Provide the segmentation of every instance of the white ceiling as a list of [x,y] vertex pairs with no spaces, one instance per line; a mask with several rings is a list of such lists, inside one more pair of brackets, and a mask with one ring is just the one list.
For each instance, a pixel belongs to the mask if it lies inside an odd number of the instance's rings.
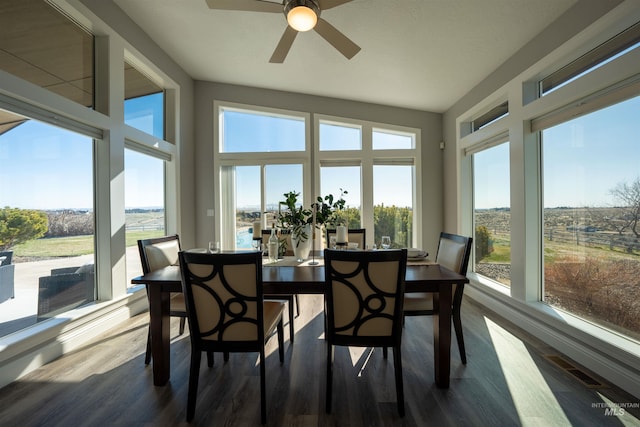
[[270,64],[269,60],[286,26],[285,14],[235,11],[210,10],[204,0],[113,0],[129,16],[194,79],[274,89],[439,112],[446,110],[571,6],[577,0],[355,0],[322,13],[322,17],[360,46],[362,50],[350,61],[345,58],[314,31],[299,34],[283,64]]

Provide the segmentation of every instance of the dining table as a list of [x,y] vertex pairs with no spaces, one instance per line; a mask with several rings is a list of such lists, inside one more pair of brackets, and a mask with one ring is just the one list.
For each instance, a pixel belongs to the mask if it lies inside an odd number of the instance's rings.
[[[407,262],[405,281],[405,293],[418,292],[428,292],[433,294],[434,313],[433,322],[434,371],[436,387],[448,389],[450,381],[450,362],[452,298],[453,285],[461,285],[469,282],[467,278],[438,264],[430,262]],[[170,378],[170,293],[182,292],[180,266],[171,265],[131,279],[132,284],[144,284],[148,291],[151,341],[153,380],[155,386],[165,386]],[[325,276],[322,258],[298,263],[291,257],[284,257],[289,258],[270,263],[265,259],[262,270],[263,292],[270,295],[311,294],[325,294]]]

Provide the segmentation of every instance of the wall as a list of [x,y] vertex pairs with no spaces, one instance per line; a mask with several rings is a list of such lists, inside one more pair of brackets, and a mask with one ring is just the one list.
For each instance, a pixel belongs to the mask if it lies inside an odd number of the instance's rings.
[[213,104],[214,100],[231,102],[343,117],[416,128],[421,128],[423,181],[423,232],[422,237],[425,248],[435,254],[438,236],[443,224],[442,213],[442,165],[439,144],[441,140],[441,115],[427,112],[295,93],[216,83],[197,81],[195,85],[196,137],[196,229],[198,230],[197,243],[198,247],[205,247],[208,241],[213,239],[214,231],[214,218],[206,216],[206,210],[214,208],[213,175]]

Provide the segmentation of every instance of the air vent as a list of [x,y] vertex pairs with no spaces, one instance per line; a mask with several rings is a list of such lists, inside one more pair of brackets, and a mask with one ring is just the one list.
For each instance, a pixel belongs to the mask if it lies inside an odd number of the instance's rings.
[[544,357],[552,362],[562,369],[569,373],[575,378],[579,380],[582,384],[589,388],[605,388],[606,386],[591,376],[580,369],[574,366],[563,358],[562,356],[556,355],[547,355]]

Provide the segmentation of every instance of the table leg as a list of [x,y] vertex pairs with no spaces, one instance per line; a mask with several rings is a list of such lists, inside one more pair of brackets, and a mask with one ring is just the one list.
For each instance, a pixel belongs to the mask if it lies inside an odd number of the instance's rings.
[[154,383],[155,386],[164,386],[168,381],[170,377],[170,292],[163,292],[160,286],[149,286],[149,302],[151,337],[152,364]]
[[435,313],[433,320],[435,380],[437,387],[442,388],[448,388],[450,380],[451,317],[452,311],[452,286],[448,284],[439,285],[439,292],[433,294],[433,300]]

